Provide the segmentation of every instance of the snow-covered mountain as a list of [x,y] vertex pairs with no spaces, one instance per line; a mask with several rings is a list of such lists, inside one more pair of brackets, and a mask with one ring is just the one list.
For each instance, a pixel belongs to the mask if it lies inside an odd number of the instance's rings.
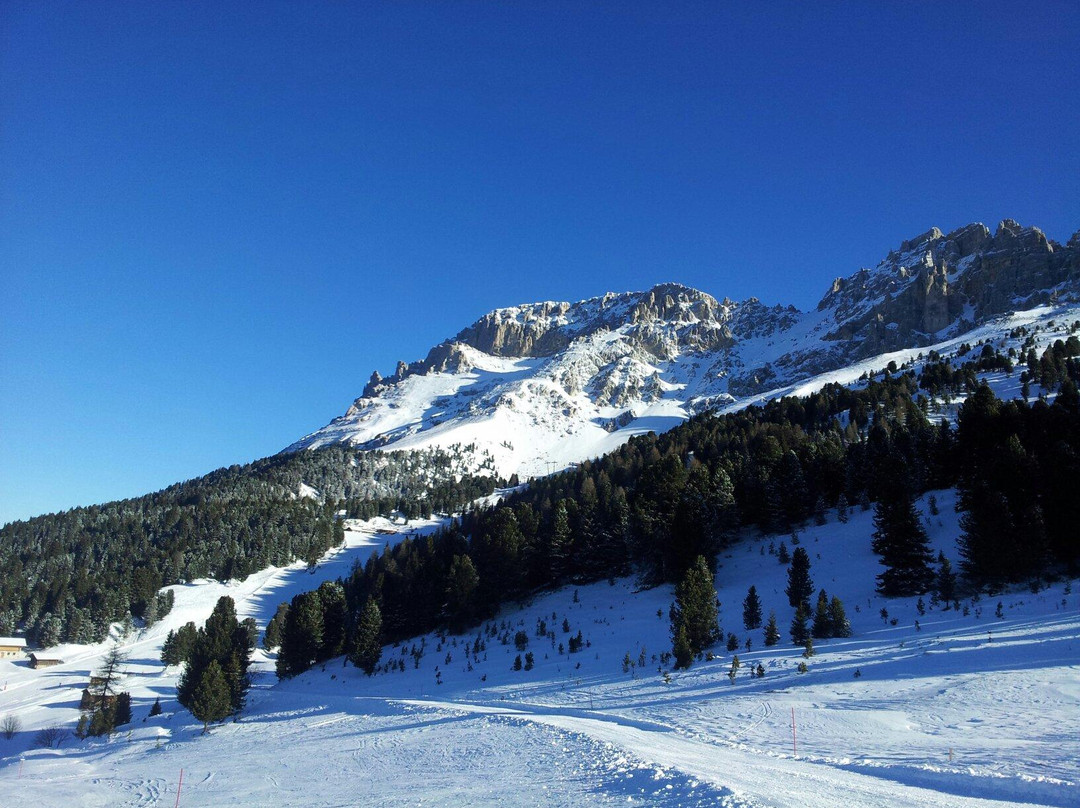
[[425,360],[399,365],[389,379],[376,373],[345,414],[286,448],[291,452],[340,442],[371,449],[472,445],[494,456],[499,473],[532,476],[610,451],[635,434],[665,430],[703,409],[726,409],[783,392],[794,384],[887,352],[930,345],[961,335],[1016,309],[1080,300],[1080,230],[1064,245],[1051,241],[1038,229],[1006,219],[993,234],[983,224],[970,224],[946,235],[936,228],[904,242],[876,266],[836,280],[813,312],[763,304],[756,298],[736,302],[670,282],[646,291],[606,295],[575,303],[547,302],[497,309],[431,350]]

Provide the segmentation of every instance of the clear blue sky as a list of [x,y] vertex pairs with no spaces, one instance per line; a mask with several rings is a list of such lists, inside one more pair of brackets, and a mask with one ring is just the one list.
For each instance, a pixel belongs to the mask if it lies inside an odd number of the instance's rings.
[[1080,226],[1080,12],[1076,3],[604,3],[1,3],[0,8],[0,521],[142,493],[227,465],[271,454],[344,411],[374,369],[388,372],[497,306],[544,299],[574,299],[676,279],[715,295],[814,306],[832,278],[874,264],[903,239],[928,229],[1014,217],[1063,241]]

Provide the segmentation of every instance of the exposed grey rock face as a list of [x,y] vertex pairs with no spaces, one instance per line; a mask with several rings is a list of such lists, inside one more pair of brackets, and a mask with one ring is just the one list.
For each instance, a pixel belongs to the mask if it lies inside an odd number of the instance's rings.
[[853,359],[907,346],[927,345],[938,334],[965,321],[974,322],[1024,306],[1046,301],[1056,294],[1076,292],[1080,281],[1080,249],[1077,245],[1061,246],[1049,241],[1037,227],[1023,227],[1014,220],[1005,219],[992,237],[987,227],[976,222],[945,235],[936,228],[903,243],[874,270],[862,270],[847,279],[838,279],[817,307],[820,311],[835,309],[837,325],[825,338],[853,342]]
[[[340,441],[368,447],[385,446],[460,423],[505,416],[524,433],[540,429],[552,445],[596,426],[608,432],[621,430],[637,418],[670,418],[672,412],[694,413],[781,388],[884,352],[927,345],[957,335],[994,316],[1044,303],[1080,299],[1080,231],[1063,246],[1049,239],[1039,230],[1006,218],[994,232],[977,222],[945,234],[936,227],[903,242],[875,267],[835,280],[813,313],[789,307],[765,305],[754,297],[738,303],[670,282],[643,292],[609,294],[575,303],[547,302],[497,309],[433,348],[423,360],[399,364],[388,379],[374,373],[358,398],[344,415],[293,445],[290,450]],[[451,374],[451,379],[424,378],[436,374]]]
[[573,339],[631,323],[642,347],[663,354],[665,347],[656,326],[663,323],[665,334],[674,326],[682,350],[711,350],[732,338],[724,328],[728,310],[708,294],[677,284],[661,284],[644,293],[611,294],[573,304],[548,302],[496,310],[488,314],[458,334],[452,341],[466,344],[491,355],[507,357],[547,357],[564,350]]

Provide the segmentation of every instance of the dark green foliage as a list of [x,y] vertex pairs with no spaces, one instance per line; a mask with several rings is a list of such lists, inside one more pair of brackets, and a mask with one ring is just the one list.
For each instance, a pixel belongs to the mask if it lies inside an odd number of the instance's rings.
[[320,595],[318,590],[294,595],[285,617],[280,646],[276,663],[276,672],[279,678],[288,678],[299,674],[307,670],[318,660],[323,644],[323,613]]
[[348,616],[346,600],[342,585],[336,581],[323,582],[317,590],[319,607],[321,611],[321,638],[316,655],[316,662],[322,662],[342,654],[345,648]]
[[[220,720],[224,715],[206,719],[203,715],[217,714],[217,681],[203,687],[203,682],[212,668],[225,684],[229,708],[225,715],[242,711],[250,683],[247,671],[253,646],[249,632],[236,618],[235,605],[231,597],[223,596],[218,601],[212,614],[198,631],[185,669],[177,684],[178,701],[205,723]],[[202,707],[196,707],[196,694],[201,692],[205,700]],[[196,713],[196,709],[203,710],[203,714]]]
[[948,606],[956,597],[956,577],[952,570],[951,564],[947,558],[941,555],[939,568],[936,579],[936,592],[938,599],[944,602],[946,610]]
[[568,648],[568,652],[572,654],[581,651],[584,646],[584,639],[581,631],[579,630],[575,636],[570,638],[567,644]]
[[197,630],[195,624],[190,621],[179,629],[168,633],[164,642],[160,659],[164,665],[177,665],[188,661],[197,636]]
[[670,616],[673,641],[677,641],[680,633],[684,631],[692,656],[700,653],[720,639],[720,631],[717,623],[718,613],[716,602],[716,591],[713,576],[704,557],[699,556],[676,587],[675,592],[676,602],[671,606]]
[[771,612],[769,619],[764,631],[764,642],[765,646],[770,647],[775,645],[780,641],[781,637],[777,624],[775,612]]
[[451,627],[459,631],[472,622],[476,616],[476,595],[479,584],[478,575],[470,557],[465,555],[455,555],[449,569],[447,588],[447,617]]
[[212,659],[200,676],[191,696],[189,708],[194,716],[204,724],[204,733],[209,724],[224,720],[232,711],[232,703],[231,690],[223,670],[216,659]]
[[846,638],[852,636],[852,629],[842,602],[835,594],[831,599],[829,606],[829,619],[831,632],[831,636],[841,638]]
[[877,576],[877,591],[887,597],[909,596],[928,592],[935,576],[930,566],[933,557],[928,538],[915,507],[910,490],[910,477],[906,465],[901,458],[897,458],[890,464],[892,471],[887,480],[879,486],[880,498],[875,509],[872,547],[886,569]]
[[847,524],[849,518],[849,504],[845,494],[841,493],[837,502],[837,517],[839,522]]
[[132,718],[131,696],[130,693],[125,691],[118,694],[116,700],[113,710],[113,717],[112,724],[114,728],[130,723]]
[[[983,385],[961,407],[957,435],[959,466],[959,499],[962,510],[960,547],[962,571],[974,582],[1016,582],[1032,578],[1052,562],[1072,564],[1080,557],[1080,539],[1075,527],[1080,521],[1080,500],[1072,490],[1080,468],[1076,448],[1080,443],[1080,410],[1059,398],[1051,407],[1040,401],[1029,407],[1024,401],[1001,402]],[[1067,366],[1074,370],[1078,365],[1071,360]]]
[[349,654],[350,661],[370,676],[374,671],[382,654],[382,619],[378,605],[373,599],[369,599],[360,613]]
[[755,586],[751,585],[743,604],[743,620],[744,628],[749,631],[757,629],[761,626],[762,616],[762,612],[760,600],[757,594]]
[[737,636],[733,633],[729,633],[727,639],[726,648],[729,652],[738,650],[739,645],[739,641]]
[[113,730],[114,726],[113,720],[114,710],[112,706],[103,706],[92,711],[89,715],[89,720],[88,725],[85,729],[86,734],[93,737],[98,737],[110,734]]
[[694,654],[690,644],[688,633],[685,625],[680,624],[675,635],[673,645],[673,653],[676,669],[684,669],[690,667],[693,660]]
[[829,638],[833,636],[832,616],[829,606],[828,596],[823,588],[819,593],[815,610],[814,615],[811,633],[814,638],[823,639]]
[[790,628],[790,634],[793,644],[799,646],[803,646],[810,637],[810,632],[808,624],[808,615],[801,602],[797,607]]
[[[485,477],[461,475],[462,463],[454,449],[382,453],[330,446],[320,450],[278,455],[243,466],[233,466],[146,496],[13,522],[0,528],[0,621],[24,624],[51,640],[88,643],[103,640],[110,622],[121,620],[128,613],[151,624],[171,610],[171,592],[159,592],[162,586],[204,577],[239,578],[272,564],[283,566],[297,559],[316,558],[343,541],[342,524],[334,516],[339,508],[354,516],[369,517],[397,510],[409,517],[425,516],[437,511],[455,511],[480,496],[490,494],[499,482],[493,473]],[[323,493],[324,501],[295,497],[301,480]]]
[[160,702],[160,698],[155,698],[155,701],[150,710],[149,715],[151,717],[158,715],[162,713],[162,708]]
[[151,626],[170,612],[174,604],[175,598],[175,593],[170,589],[159,593],[147,603],[143,614],[144,622],[147,627]]
[[268,651],[280,646],[286,617],[289,610],[289,604],[284,602],[279,604],[273,616],[267,625],[263,640],[263,647]]
[[788,595],[789,604],[793,607],[806,604],[808,609],[809,599],[813,590],[813,583],[809,573],[810,567],[809,557],[805,549],[801,547],[797,547],[792,555],[791,564],[788,571],[788,584],[784,592]]
[[[96,711],[101,712],[111,696],[115,697],[119,692],[118,684],[124,674],[124,667],[129,656],[117,645],[113,645],[106,653],[99,668],[95,671],[94,678],[95,682],[88,689],[94,698],[91,708]],[[110,732],[112,725],[112,716],[108,716],[108,727]]]

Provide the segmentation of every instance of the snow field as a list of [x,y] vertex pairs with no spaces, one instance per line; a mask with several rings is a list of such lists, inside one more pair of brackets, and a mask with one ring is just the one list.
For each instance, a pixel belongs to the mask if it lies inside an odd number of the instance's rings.
[[[384,651],[384,662],[405,652],[405,670],[368,677],[339,660],[284,683],[275,682],[272,657],[258,650],[249,708],[240,722],[221,725],[202,738],[201,726],[175,704],[176,671],[155,662],[166,631],[190,619],[204,620],[222,592],[236,598],[240,617],[255,616],[263,627],[280,601],[345,572],[352,561],[401,536],[402,526],[383,521],[348,534],[347,545],[310,574],[302,566],[262,572],[237,586],[205,582],[177,588],[177,606],[167,619],[130,642],[135,720],[130,731],[46,751],[32,747],[33,732],[52,723],[74,724],[78,693],[104,648],[64,648],[73,659],[59,668],[32,672],[22,664],[0,661],[0,676],[9,682],[0,711],[19,714],[25,729],[11,742],[0,740],[0,782],[43,805],[173,805],[180,768],[186,770],[181,805],[810,805],[1077,805],[1080,798],[1075,769],[1080,756],[1080,594],[1064,582],[965,602],[969,612],[928,608],[920,617],[914,599],[881,599],[872,590],[878,562],[869,549],[872,511],[854,509],[847,525],[833,520],[800,532],[816,587],[843,598],[855,636],[818,642],[807,673],[797,673],[802,651],[787,640],[786,568],[767,549],[792,537],[748,535],[720,557],[717,581],[723,629],[739,635],[741,668],[732,684],[728,676],[732,654],[717,646],[716,658],[663,678],[653,657],[670,649],[667,612],[672,588],[637,591],[629,579],[565,588],[503,612],[482,653],[466,658],[465,648],[484,627],[456,636],[430,635]],[[742,600],[750,584],[757,586],[765,614],[775,609],[784,640],[772,649],[741,626]],[[956,562],[954,494],[940,490],[936,517],[921,503],[934,544]],[[512,671],[517,630],[527,632],[535,669]],[[579,629],[588,646],[575,654],[557,652]],[[156,695],[161,697],[165,714],[142,721]],[[797,759],[791,749],[791,708],[797,720]],[[535,636],[541,618],[556,640]],[[424,652],[417,668],[409,651],[423,642]],[[763,679],[748,676],[759,661],[767,670]],[[623,672],[627,652],[635,665]]]

